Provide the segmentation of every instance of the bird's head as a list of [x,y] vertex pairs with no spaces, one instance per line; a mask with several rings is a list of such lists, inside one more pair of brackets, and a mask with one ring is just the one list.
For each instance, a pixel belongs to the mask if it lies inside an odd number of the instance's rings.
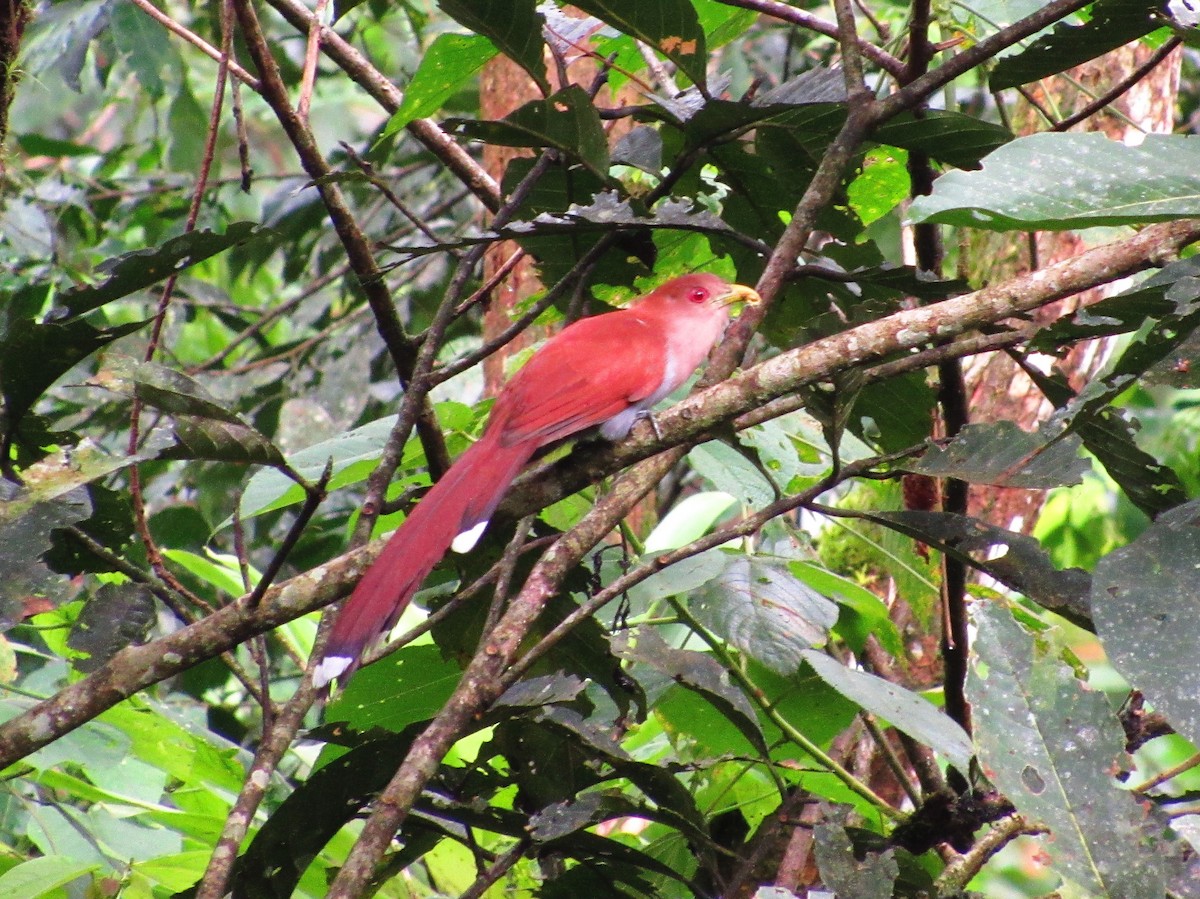
[[760,296],[753,288],[738,284],[730,284],[716,275],[701,273],[696,273],[678,277],[666,282],[644,298],[639,305],[650,305],[682,315],[693,314],[702,311],[709,313],[716,312],[727,315],[730,307],[742,303],[754,305],[761,302]]

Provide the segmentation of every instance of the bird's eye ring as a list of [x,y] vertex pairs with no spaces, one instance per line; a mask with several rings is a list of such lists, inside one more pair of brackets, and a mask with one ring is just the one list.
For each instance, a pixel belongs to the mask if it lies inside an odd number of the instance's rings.
[[706,289],[700,288],[694,288],[689,294],[689,300],[694,303],[702,303],[708,299],[709,293]]

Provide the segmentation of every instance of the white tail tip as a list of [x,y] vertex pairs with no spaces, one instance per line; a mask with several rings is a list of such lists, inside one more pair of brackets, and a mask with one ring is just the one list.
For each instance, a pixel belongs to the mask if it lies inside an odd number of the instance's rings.
[[352,659],[345,656],[325,656],[314,670],[313,679],[314,686],[319,689],[323,688],[334,679],[342,674],[352,664]]
[[476,545],[487,525],[489,521],[485,520],[456,536],[451,544],[451,549],[455,552],[461,554],[468,552]]

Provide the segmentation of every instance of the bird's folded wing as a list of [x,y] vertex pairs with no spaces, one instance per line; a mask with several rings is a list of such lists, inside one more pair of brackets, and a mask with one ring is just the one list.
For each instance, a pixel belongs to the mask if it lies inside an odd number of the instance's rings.
[[502,428],[501,442],[508,444],[532,440],[543,446],[604,422],[655,393],[663,383],[666,369],[666,341],[660,332],[635,316],[616,313],[578,322],[562,332],[533,357],[509,382],[492,412],[493,421]]

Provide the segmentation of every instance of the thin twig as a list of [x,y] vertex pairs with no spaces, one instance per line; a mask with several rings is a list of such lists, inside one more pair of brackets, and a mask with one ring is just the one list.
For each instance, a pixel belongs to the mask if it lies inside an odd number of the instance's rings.
[[[494,211],[501,205],[501,192],[498,184],[473,158],[435,123],[428,119],[416,119],[405,128],[467,186],[487,209]],[[387,111],[394,114],[399,108],[403,98],[402,92],[355,47],[331,29],[326,29],[322,46],[323,52]],[[266,0],[269,4],[300,32],[307,34],[316,18],[301,0]]]
[[256,607],[277,576],[288,556],[296,544],[326,495],[326,490],[333,471],[333,462],[332,458],[327,461],[325,468],[315,484],[305,487],[306,499],[289,529],[247,600],[248,607],[252,609]]
[[[391,188],[376,171],[372,163],[364,158],[346,141],[339,141],[339,144],[371,184],[382,193],[389,203],[407,219],[428,239],[435,244],[441,244],[442,240],[425,222],[421,217],[408,206]],[[452,255],[458,256],[458,251],[452,248],[446,250]]]
[[[186,235],[195,231],[208,179],[212,170],[224,96],[230,69],[231,39],[227,29],[224,36],[201,162],[183,230]],[[210,607],[184,587],[168,568],[149,527],[139,465],[130,467],[129,490],[135,528],[146,551],[148,561],[159,577],[199,607],[211,612]],[[163,285],[144,355],[144,362],[152,361],[158,349],[178,275],[173,270]],[[142,401],[136,393],[131,405],[127,452],[131,457],[137,454],[141,436]],[[157,10],[147,3],[146,11]]]
[[[153,5],[149,0],[131,0],[136,6],[171,32],[197,48],[212,59],[220,63],[223,59],[227,59],[221,51]],[[259,80],[235,62],[228,59],[228,70],[237,78],[255,91],[259,91]]]
[[[785,21],[828,37],[837,38],[839,34],[838,26],[779,0],[717,0],[723,4],[755,11]],[[901,61],[880,48],[866,41],[859,41],[859,49],[862,54],[891,75],[898,77],[903,71],[904,65]]]
[[495,884],[502,877],[529,851],[532,842],[527,838],[522,838],[512,847],[493,861],[459,897],[459,899],[481,899],[491,886]]
[[1135,793],[1144,794],[1177,776],[1190,770],[1200,765],[1200,753],[1196,753],[1182,762],[1155,775],[1144,782],[1129,789]]
[[[248,50],[260,74],[263,97],[271,107],[298,156],[306,172],[315,184],[373,314],[377,328],[403,384],[407,385],[414,369],[418,353],[405,331],[368,241],[351,211],[339,186],[328,177],[332,172],[312,133],[297,116],[253,6],[248,0],[236,0],[235,7]],[[444,471],[449,464],[443,438],[428,398],[423,396],[416,417],[416,427],[430,465],[436,471]]]
[[1073,115],[1053,124],[1052,131],[1065,131],[1088,118],[1108,106],[1135,86],[1166,59],[1174,50],[1182,44],[1182,38],[1173,35],[1144,63],[1108,91],[1095,99]]
[[325,18],[328,13],[329,0],[316,0],[313,16],[306,37],[306,48],[300,83],[300,91],[297,103],[297,115],[301,122],[308,126],[311,101],[316,79],[317,64]]
[[1018,814],[1012,814],[998,821],[979,838],[969,852],[963,854],[952,860],[937,878],[935,895],[941,897],[960,896],[962,890],[974,877],[988,860],[1016,837],[1047,832],[1043,827],[1030,825],[1024,817]]

